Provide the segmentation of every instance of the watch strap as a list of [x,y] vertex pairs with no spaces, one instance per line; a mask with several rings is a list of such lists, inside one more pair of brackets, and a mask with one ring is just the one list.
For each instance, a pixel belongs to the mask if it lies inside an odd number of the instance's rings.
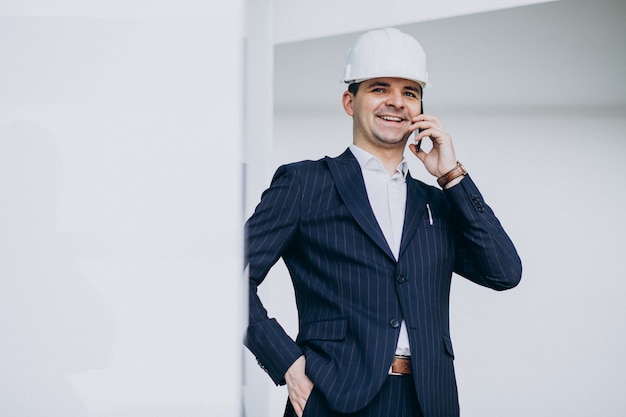
[[450,182],[455,179],[468,173],[461,163],[457,161],[457,165],[451,170],[437,179],[438,184],[443,187]]

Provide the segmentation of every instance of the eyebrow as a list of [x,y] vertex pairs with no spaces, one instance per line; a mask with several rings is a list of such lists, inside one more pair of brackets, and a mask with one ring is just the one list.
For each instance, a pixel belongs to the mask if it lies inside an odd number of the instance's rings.
[[[381,87],[390,87],[390,84],[386,82],[379,81],[375,81],[368,86],[368,88]],[[411,85],[407,85],[403,87],[406,91],[407,90],[413,91],[421,95],[421,88]]]
[[380,81],[376,81],[372,83],[368,86],[368,88],[379,87],[390,87],[390,84],[385,82]]
[[408,90],[413,91],[421,95],[421,88],[416,87],[411,85],[403,87]]

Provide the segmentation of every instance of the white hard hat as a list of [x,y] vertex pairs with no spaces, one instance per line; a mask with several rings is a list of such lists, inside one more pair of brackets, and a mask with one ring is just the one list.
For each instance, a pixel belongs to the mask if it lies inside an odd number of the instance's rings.
[[426,58],[423,48],[413,37],[394,28],[383,28],[369,31],[361,35],[356,41],[353,47],[348,51],[344,73],[343,81],[349,84],[363,81],[369,79],[383,77],[394,77],[412,80],[425,87],[427,83]]

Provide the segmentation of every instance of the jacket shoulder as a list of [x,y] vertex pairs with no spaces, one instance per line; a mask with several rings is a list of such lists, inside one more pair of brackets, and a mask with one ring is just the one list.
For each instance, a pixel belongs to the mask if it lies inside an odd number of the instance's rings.
[[330,170],[329,165],[336,163],[341,163],[350,162],[349,159],[350,155],[346,155],[349,150],[337,157],[331,157],[327,156],[316,160],[303,160],[289,163],[279,166],[276,171],[274,177],[286,174],[298,175],[301,178],[313,177],[324,174],[328,174]]

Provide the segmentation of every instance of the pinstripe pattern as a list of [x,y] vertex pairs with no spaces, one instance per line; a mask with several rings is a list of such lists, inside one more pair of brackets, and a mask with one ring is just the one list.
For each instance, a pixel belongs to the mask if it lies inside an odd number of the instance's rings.
[[[458,403],[453,364],[453,352],[449,332],[449,296],[451,276],[454,271],[482,285],[499,290],[514,287],[521,277],[521,263],[511,242],[468,175],[458,186],[444,192],[407,177],[407,206],[399,259],[395,261],[371,210],[358,163],[350,151],[338,157],[287,165],[278,169],[254,214],[247,223],[247,258],[250,274],[250,313],[246,344],[276,384],[281,384],[287,368],[303,353],[307,358],[307,373],[332,409],[345,413],[352,413],[370,403],[386,380],[399,332],[393,321],[406,321],[413,358],[415,388],[425,417],[458,415]],[[256,291],[271,267],[282,256],[288,268],[294,285],[300,326],[297,341],[293,341],[274,319],[269,319]],[[432,223],[426,208],[427,203],[431,209]]]
[[[319,392],[315,389],[311,394],[305,406],[303,417],[423,417],[414,387],[413,379],[409,376],[390,376],[386,380],[380,390],[371,402],[364,408],[353,413],[343,413],[335,411],[329,408],[327,403],[324,398],[320,398]],[[287,402],[284,417],[296,417],[296,413],[288,400]]]

